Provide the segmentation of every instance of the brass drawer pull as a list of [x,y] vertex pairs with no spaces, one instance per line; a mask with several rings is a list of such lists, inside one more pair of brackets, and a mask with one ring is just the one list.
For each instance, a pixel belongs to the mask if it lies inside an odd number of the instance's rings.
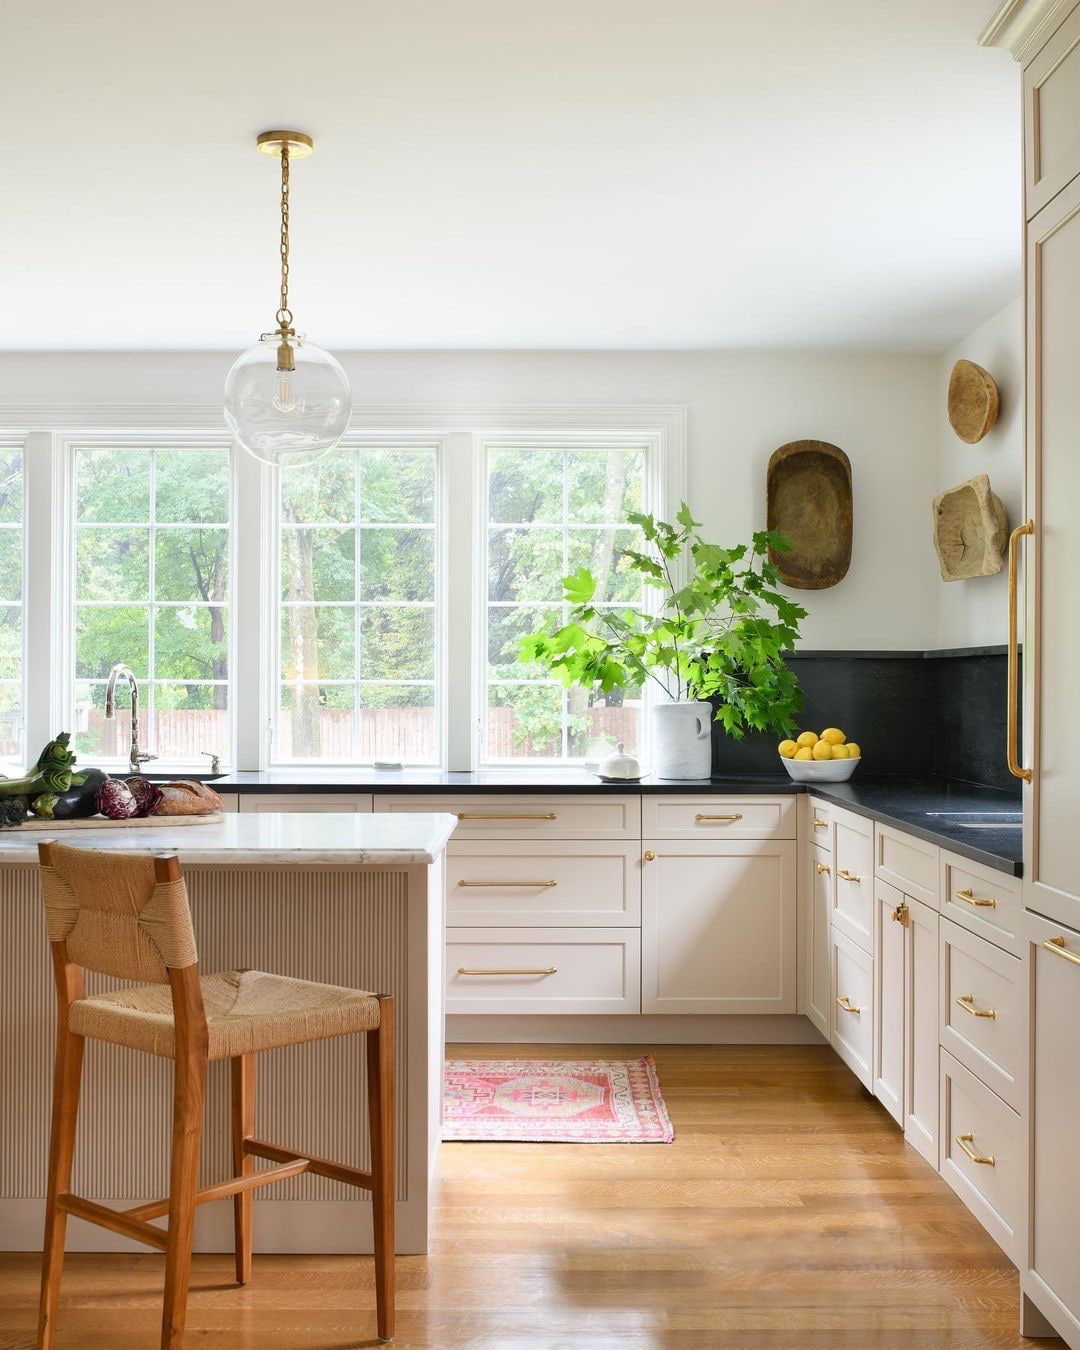
[[474,812],[457,812],[458,821],[475,820],[543,820],[552,821],[556,819],[558,815],[554,812],[536,813],[506,813],[494,812],[490,813]]
[[556,880],[527,881],[523,880],[511,881],[495,881],[459,880],[457,884],[462,888],[509,888],[513,887],[528,888],[552,888],[558,885]]
[[815,865],[817,874],[819,875],[831,873],[831,865],[818,862]]
[[974,907],[985,907],[992,908],[996,907],[997,901],[991,897],[976,897],[971,888],[967,888],[955,892],[955,898]]
[[829,822],[815,816],[812,820],[813,827],[818,828],[827,828]]
[[848,869],[839,869],[836,874],[838,878],[847,881],[857,883],[861,882],[861,876],[853,874]]
[[979,1154],[973,1147],[973,1134],[967,1133],[956,1136],[955,1141],[971,1161],[977,1164],[995,1166],[995,1156]]
[[1067,949],[1064,937],[1059,936],[1048,939],[1041,944],[1043,948],[1064,959],[1076,965],[1080,965],[1080,956]]
[[557,967],[552,967],[531,969],[527,968],[487,969],[458,967],[457,975],[468,976],[547,976],[557,974]]
[[694,818],[696,822],[711,821],[737,821],[742,819],[743,815],[739,812],[728,814],[709,814],[697,813]]
[[996,1011],[992,1009],[977,1009],[973,1006],[974,1002],[974,995],[970,994],[965,994],[956,997],[955,1003],[967,1012],[972,1015],[979,1018],[996,1019]]
[[837,1005],[844,1011],[850,1013],[861,1013],[862,1009],[851,1004],[848,996],[840,996],[835,1000]]

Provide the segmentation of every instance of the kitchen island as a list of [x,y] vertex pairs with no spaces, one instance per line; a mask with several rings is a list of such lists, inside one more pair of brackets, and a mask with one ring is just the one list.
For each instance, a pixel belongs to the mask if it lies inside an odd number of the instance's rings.
[[[439,1145],[443,1048],[443,852],[457,821],[451,814],[322,815],[232,814],[208,824],[89,829],[56,834],[79,848],[177,854],[185,871],[202,971],[250,968],[394,995],[398,1011],[398,1251],[426,1252],[430,1221],[430,1185]],[[55,998],[36,869],[37,845],[50,832],[18,830],[0,834],[0,897],[6,923],[0,966],[0,1043],[4,1148],[0,1157],[0,1250],[38,1250],[42,1233],[55,1016]],[[88,1041],[73,1188],[78,1193],[118,1207],[130,1207],[165,1194],[171,1122],[171,1062]],[[259,1135],[361,1168],[368,1166],[363,1046],[354,1036],[269,1052],[261,1057],[257,1126]],[[310,1175],[290,1179],[255,1198],[254,1246],[262,1252],[371,1252],[370,1204],[365,1193]],[[228,1061],[210,1065],[200,1186],[230,1175]],[[197,1212],[196,1251],[231,1250],[231,1209],[209,1204]],[[69,1250],[143,1250],[107,1230],[72,1220],[68,1237]],[[91,974],[88,993],[115,988],[122,982]]]

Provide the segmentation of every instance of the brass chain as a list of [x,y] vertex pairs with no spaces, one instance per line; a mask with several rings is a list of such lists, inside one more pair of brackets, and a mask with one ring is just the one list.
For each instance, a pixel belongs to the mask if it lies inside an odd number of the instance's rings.
[[290,162],[289,147],[287,142],[281,146],[281,191],[280,208],[281,216],[280,239],[281,280],[280,289],[280,302],[276,317],[277,322],[283,335],[291,331],[293,317],[288,305],[289,259],[289,202]]

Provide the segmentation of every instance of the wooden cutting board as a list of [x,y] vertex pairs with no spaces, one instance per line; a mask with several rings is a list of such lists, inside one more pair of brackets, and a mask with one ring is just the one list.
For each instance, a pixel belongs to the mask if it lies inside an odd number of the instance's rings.
[[220,823],[225,816],[222,812],[209,814],[139,817],[116,819],[100,817],[61,820],[29,819],[22,824],[11,828],[19,830],[46,830],[56,833],[71,830],[131,828],[152,828]]

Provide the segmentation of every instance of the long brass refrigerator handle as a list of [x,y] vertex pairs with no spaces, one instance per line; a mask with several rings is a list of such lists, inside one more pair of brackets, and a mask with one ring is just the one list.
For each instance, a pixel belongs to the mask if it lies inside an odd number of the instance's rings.
[[1030,519],[1011,531],[1008,546],[1008,653],[1007,676],[1007,762],[1010,773],[1026,782],[1032,781],[1032,771],[1022,766],[1019,761],[1018,732],[1018,700],[1019,670],[1017,624],[1018,596],[1018,564],[1019,544],[1021,537],[1034,534],[1034,523]]

